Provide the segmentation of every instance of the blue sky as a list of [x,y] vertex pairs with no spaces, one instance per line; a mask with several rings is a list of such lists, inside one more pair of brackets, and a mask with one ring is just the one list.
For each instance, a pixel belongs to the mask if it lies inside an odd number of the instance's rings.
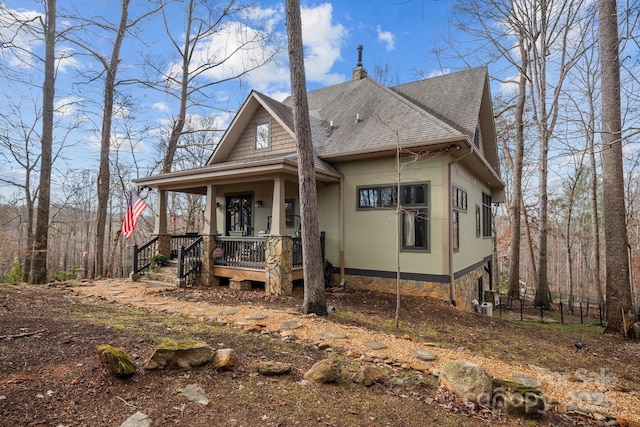
[[[302,1],[303,40],[305,47],[306,76],[309,90],[349,80],[357,59],[357,45],[364,45],[363,64],[372,77],[377,67],[388,67],[387,84],[397,84],[465,68],[463,61],[444,62],[433,54],[435,46],[444,46],[438,35],[448,32],[447,23],[453,2],[449,0],[336,0],[316,2]],[[74,148],[73,160],[66,167],[78,166],[77,158],[87,159],[81,166],[92,168],[98,161],[101,86],[99,81],[92,86],[77,84],[78,76],[100,71],[100,65],[74,45],[62,42],[57,45],[59,57],[56,98],[58,120],[81,117],[81,128],[66,136]],[[280,50],[273,62],[246,75],[240,84],[235,81],[217,86],[210,94],[211,103],[226,111],[218,113],[216,127],[224,129],[252,88],[281,100],[290,93],[287,48]],[[178,105],[175,99],[165,94],[133,86],[127,88],[129,98],[134,100],[138,109],[135,113],[120,105],[116,118],[125,121],[135,116],[135,126],[156,129],[133,147],[123,147],[123,142],[116,140],[121,132],[114,130],[114,150],[136,151],[142,155],[151,156],[161,132],[166,132],[171,119],[176,114]],[[164,62],[167,69],[176,62],[160,19],[156,17],[141,24],[138,39],[129,38],[124,41],[119,77],[126,78],[140,72],[142,55],[149,54]],[[0,52],[0,64],[6,71],[33,76],[34,86],[28,93],[21,85],[0,85],[0,95],[39,98],[37,86],[41,79],[41,65],[31,57],[31,53],[42,54],[43,43],[23,32],[9,33],[0,27],[0,36],[18,35],[17,41],[24,50],[20,53]],[[263,0],[256,3],[244,22],[233,24],[247,32],[256,31],[252,24],[259,21],[283,41],[286,37],[284,1]],[[87,18],[101,16],[113,23],[118,22],[120,2],[111,0],[81,1],[58,0],[58,9]],[[3,5],[29,18],[43,14],[42,2],[28,0],[5,0]],[[201,54],[233,48],[232,38],[221,34],[201,48]],[[85,40],[96,50],[108,56],[112,45],[109,39],[98,35],[95,39]],[[133,0],[130,17],[138,16],[152,4],[143,0]],[[21,170],[0,162],[0,176],[19,176]],[[213,80],[226,77],[227,68],[221,67],[205,77]],[[182,20],[170,21],[175,34],[180,35]],[[246,58],[240,55],[229,62],[229,67],[237,66]],[[193,108],[189,113],[195,117],[204,114],[204,110]],[[57,29],[64,28],[67,22],[61,18]]]

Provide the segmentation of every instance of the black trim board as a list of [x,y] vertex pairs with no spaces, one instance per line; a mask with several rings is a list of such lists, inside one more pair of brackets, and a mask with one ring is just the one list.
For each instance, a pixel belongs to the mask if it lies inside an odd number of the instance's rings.
[[[443,274],[436,274],[414,273],[400,272],[400,278],[404,280],[411,280],[438,283],[449,283],[450,279],[449,275]],[[345,268],[345,275],[351,275],[369,277],[377,277],[389,279],[395,279],[397,273],[393,271],[386,271],[362,269]],[[493,258],[490,256],[459,271],[454,274],[454,278],[457,279],[483,266],[485,262]],[[334,268],[334,273],[339,273],[339,269]]]

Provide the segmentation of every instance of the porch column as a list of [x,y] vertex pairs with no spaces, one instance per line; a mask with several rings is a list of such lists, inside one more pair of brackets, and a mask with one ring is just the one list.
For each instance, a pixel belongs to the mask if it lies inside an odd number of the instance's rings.
[[208,286],[215,286],[219,285],[219,279],[214,276],[214,259],[215,237],[218,233],[217,228],[217,215],[216,208],[217,187],[213,185],[207,185],[206,206],[205,205],[204,219],[201,261],[202,259],[202,279],[204,284]]
[[266,235],[265,238],[265,255],[266,267],[265,290],[266,294],[284,295],[288,296],[292,294],[293,283],[292,282],[293,258],[293,241],[291,236]]
[[167,232],[167,191],[159,189],[158,192],[158,197],[157,201],[158,211],[155,222],[154,233],[158,238],[158,253],[170,257],[171,253],[170,244],[171,246],[171,236]]
[[272,210],[272,217],[270,227],[270,234],[277,236],[284,235],[286,230],[285,213],[285,183],[284,179],[278,177],[274,179],[273,195]]

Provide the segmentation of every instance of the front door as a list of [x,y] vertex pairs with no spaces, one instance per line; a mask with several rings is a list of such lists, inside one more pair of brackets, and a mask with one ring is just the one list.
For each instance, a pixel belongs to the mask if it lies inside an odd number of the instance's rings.
[[242,235],[252,235],[252,218],[253,198],[253,194],[239,194],[226,197],[226,225],[227,235],[236,234],[242,231]]

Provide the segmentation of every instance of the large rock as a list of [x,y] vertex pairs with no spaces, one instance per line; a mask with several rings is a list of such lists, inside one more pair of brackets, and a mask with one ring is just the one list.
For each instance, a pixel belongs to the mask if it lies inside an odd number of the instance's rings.
[[492,396],[492,377],[481,367],[475,363],[463,360],[446,362],[440,373],[439,380],[440,386],[444,387],[463,399],[483,405],[490,404]]
[[520,416],[536,417],[543,413],[545,409],[545,400],[543,394],[533,386],[511,381],[499,380],[493,380],[493,401],[496,407],[503,409],[510,413]]
[[283,362],[273,361],[263,361],[258,364],[257,368],[259,373],[266,376],[273,376],[289,374],[292,368],[291,365]]
[[199,404],[203,406],[208,406],[210,402],[208,398],[204,389],[196,384],[191,384],[183,388],[178,390],[180,394],[186,398],[191,401]]
[[151,370],[154,369],[191,369],[206,364],[212,360],[214,352],[210,346],[203,342],[187,341],[189,342],[177,342],[171,341],[160,345],[156,348],[146,364],[145,369]]
[[336,381],[339,377],[341,369],[337,360],[331,358],[322,360],[314,364],[304,375],[304,379],[312,382],[323,383],[328,383]]
[[352,377],[353,381],[364,386],[368,387],[376,383],[383,382],[386,377],[380,370],[372,366],[365,365],[361,367],[357,373]]
[[141,412],[137,412],[130,417],[121,424],[120,427],[151,427],[152,423],[151,418],[147,415]]
[[135,366],[126,352],[119,348],[107,344],[103,344],[97,347],[97,351],[101,362],[107,371],[118,377],[122,377],[125,378],[131,376],[135,373]]
[[214,368],[218,369],[227,370],[232,370],[236,368],[239,363],[237,355],[233,349],[228,348],[224,349],[218,349],[214,354],[212,363]]

